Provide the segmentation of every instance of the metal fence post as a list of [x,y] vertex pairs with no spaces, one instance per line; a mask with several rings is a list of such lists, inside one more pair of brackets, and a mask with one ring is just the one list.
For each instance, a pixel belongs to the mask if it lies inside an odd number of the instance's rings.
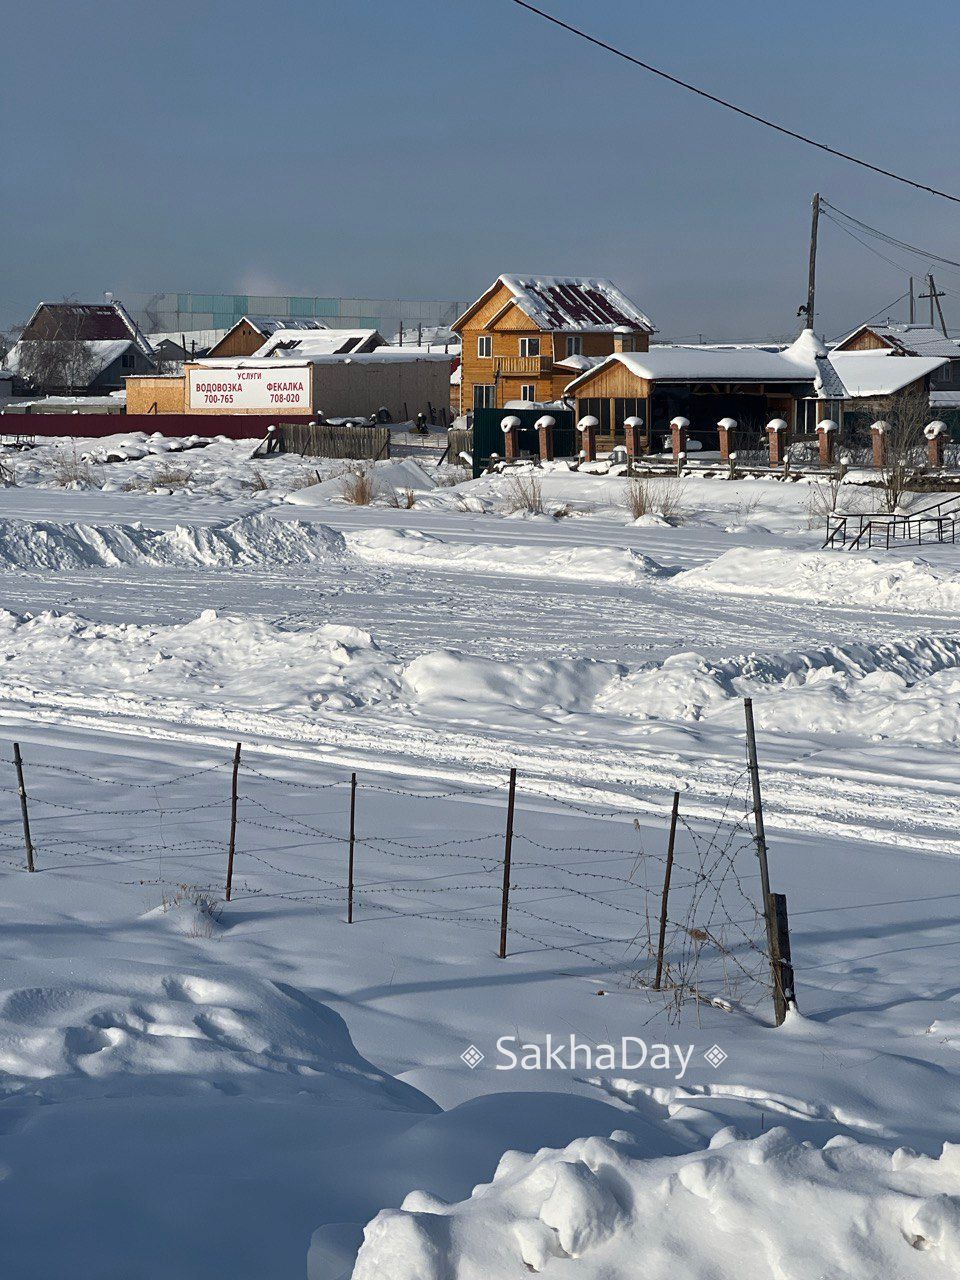
[[351,776],[349,835],[348,882],[348,908],[347,923],[353,923],[354,885],[355,847],[355,824],[356,806],[357,774],[353,772]]
[[18,781],[18,790],[20,799],[23,831],[27,857],[27,868],[30,873],[35,871],[34,851],[30,831],[27,798],[24,781],[22,760],[19,743],[14,742],[13,746],[15,763]]
[[505,958],[507,953],[507,930],[510,876],[515,804],[516,779],[517,773],[516,768],[511,768],[510,772],[504,854],[501,913],[499,958]]
[[655,991],[660,989],[663,968],[669,892],[673,866],[680,797],[680,791],[675,791],[673,801],[666,864],[662,894],[660,923],[657,956],[657,964],[654,985]]
[[232,884],[236,837],[238,797],[238,778],[241,750],[241,743],[237,742],[235,749],[232,778],[231,817],[227,876],[225,894],[226,901],[231,901]]

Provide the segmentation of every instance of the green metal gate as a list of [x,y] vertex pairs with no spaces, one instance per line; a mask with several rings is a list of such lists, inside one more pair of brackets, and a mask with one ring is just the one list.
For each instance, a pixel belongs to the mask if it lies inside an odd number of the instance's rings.
[[486,408],[473,411],[473,474],[475,478],[481,474],[489,463],[492,454],[504,457],[504,434],[500,425],[507,416],[514,416],[520,420],[519,439],[520,458],[539,459],[539,437],[535,425],[542,416],[549,416],[555,420],[554,437],[554,453],[557,458],[575,458],[579,450],[573,410],[535,408],[531,409],[500,409]]

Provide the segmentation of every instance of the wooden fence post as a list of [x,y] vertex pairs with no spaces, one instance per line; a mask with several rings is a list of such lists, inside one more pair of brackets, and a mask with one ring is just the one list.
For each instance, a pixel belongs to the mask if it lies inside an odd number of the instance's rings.
[[668,899],[673,866],[680,797],[680,791],[674,793],[662,896],[656,972],[654,984],[654,990],[660,990],[663,967],[668,907]]
[[507,930],[509,891],[515,804],[516,777],[517,773],[516,768],[511,768],[510,772],[504,854],[499,958],[505,958],[507,953]]
[[19,743],[14,742],[13,746],[14,750],[14,761],[16,767],[21,808],[23,830],[27,859],[27,868],[30,873],[35,871],[34,851],[30,831],[27,798],[24,781],[22,760]]
[[241,742],[236,744],[233,764],[232,783],[231,817],[227,874],[225,894],[226,901],[231,901],[232,884],[236,837],[238,796],[238,779],[241,751]]
[[[777,1027],[784,1022],[789,1004],[794,1003],[792,969],[789,983],[790,999],[786,997],[781,957],[783,949],[778,937],[776,898],[770,891],[766,840],[765,836],[752,699],[744,698],[748,762],[752,791],[756,850],[760,865],[761,889],[773,989],[775,1020]],[[789,965],[789,937],[786,941],[787,960]],[[785,898],[782,917],[786,923]]]
[[354,881],[355,849],[355,823],[356,805],[357,775],[354,771],[351,777],[349,836],[348,883],[348,910],[347,923],[353,923]]

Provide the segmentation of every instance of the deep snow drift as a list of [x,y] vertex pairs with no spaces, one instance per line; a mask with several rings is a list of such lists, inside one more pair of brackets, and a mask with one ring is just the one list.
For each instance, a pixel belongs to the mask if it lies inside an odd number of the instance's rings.
[[677,1157],[646,1160],[628,1133],[578,1140],[562,1151],[506,1152],[490,1184],[477,1186],[469,1200],[449,1205],[433,1195],[413,1191],[399,1210],[384,1210],[367,1228],[352,1280],[518,1280],[531,1273],[573,1275],[589,1280],[741,1280],[746,1276],[817,1280],[840,1275],[846,1280],[949,1280],[960,1268],[960,1147],[946,1144],[938,1160],[900,1150],[892,1154],[845,1139],[832,1140],[822,1149],[798,1142],[780,1128],[746,1141],[727,1128],[716,1133],[708,1149]]

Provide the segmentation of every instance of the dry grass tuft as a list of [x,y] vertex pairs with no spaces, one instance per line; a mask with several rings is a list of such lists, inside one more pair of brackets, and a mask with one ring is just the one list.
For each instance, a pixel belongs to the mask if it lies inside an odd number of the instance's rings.
[[655,515],[667,520],[680,520],[684,505],[685,487],[681,479],[670,477],[649,478],[633,476],[629,478],[622,500],[622,505],[635,520],[647,515]]
[[344,500],[354,505],[364,506],[371,504],[376,494],[377,488],[372,471],[367,469],[354,470],[344,476],[341,482],[341,490]]
[[543,514],[544,506],[541,480],[532,472],[514,472],[507,475],[507,490],[504,503],[504,509],[507,513],[524,512],[531,514]]

